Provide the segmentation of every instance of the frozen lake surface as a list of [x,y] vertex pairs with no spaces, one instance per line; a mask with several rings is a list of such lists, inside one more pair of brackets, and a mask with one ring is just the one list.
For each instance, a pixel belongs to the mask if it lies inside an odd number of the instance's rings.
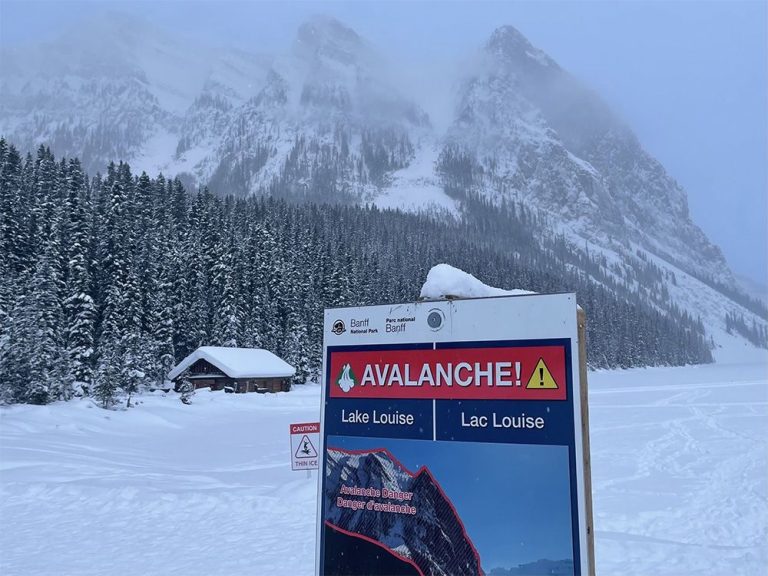
[[[309,385],[287,394],[251,395],[198,392],[191,407],[182,405],[175,396],[148,395],[132,410],[105,412],[88,401],[0,408],[0,571],[5,575],[256,575],[313,575],[317,476],[290,470],[288,424],[319,420],[320,387]],[[763,575],[768,564],[768,363],[756,363],[590,372],[590,405],[597,572],[606,575]]]

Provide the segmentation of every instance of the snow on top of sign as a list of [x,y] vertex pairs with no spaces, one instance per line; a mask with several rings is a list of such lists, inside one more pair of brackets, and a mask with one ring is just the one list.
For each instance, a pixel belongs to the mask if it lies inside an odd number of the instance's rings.
[[292,377],[296,372],[295,368],[268,350],[252,348],[242,348],[205,346],[199,348],[182,360],[168,375],[169,380],[173,380],[198,360],[202,359],[217,367],[230,378],[256,378],[279,377]]
[[498,296],[536,294],[535,292],[519,289],[507,290],[489,286],[485,284],[472,275],[447,264],[439,264],[432,267],[420,292],[420,299],[434,300],[448,298],[472,298]]

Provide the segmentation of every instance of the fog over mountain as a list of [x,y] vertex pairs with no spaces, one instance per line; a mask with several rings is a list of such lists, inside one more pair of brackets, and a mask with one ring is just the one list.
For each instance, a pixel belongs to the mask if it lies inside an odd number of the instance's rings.
[[133,16],[109,14],[53,42],[3,51],[0,75],[0,133],[23,151],[47,144],[57,155],[78,156],[89,172],[104,171],[109,161],[126,160],[134,171],[177,176],[188,185],[209,186],[215,194],[273,196],[298,201],[368,204],[433,214],[436,219],[462,219],[489,208],[499,217],[516,202],[540,213],[543,222],[535,232],[542,238],[561,238],[582,250],[603,252],[607,273],[632,291],[653,290],[641,277],[649,263],[670,279],[666,298],[714,327],[717,342],[728,338],[726,316],[763,311],[742,293],[721,252],[691,219],[686,192],[641,145],[632,130],[596,94],[510,25],[499,27],[444,79],[452,111],[447,120],[433,121],[429,104],[414,97],[386,52],[330,16],[314,16],[299,26],[288,52],[259,54],[210,46],[176,36]]

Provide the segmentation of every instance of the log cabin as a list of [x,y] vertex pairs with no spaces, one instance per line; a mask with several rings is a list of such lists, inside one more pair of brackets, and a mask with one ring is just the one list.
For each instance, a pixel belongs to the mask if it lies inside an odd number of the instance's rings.
[[253,392],[269,392],[290,391],[291,378],[295,375],[296,369],[271,352],[263,349],[204,346],[199,348],[185,358],[169,372],[168,379],[174,383],[174,388],[177,392],[182,381],[187,380],[193,384],[195,389],[206,388],[213,390],[225,390],[238,393]]

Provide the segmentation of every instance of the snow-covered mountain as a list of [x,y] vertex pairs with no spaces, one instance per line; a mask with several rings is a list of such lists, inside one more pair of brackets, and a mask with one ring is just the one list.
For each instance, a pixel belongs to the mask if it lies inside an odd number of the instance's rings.
[[[419,567],[421,573],[427,576],[479,576],[482,572],[479,558],[453,506],[426,467],[413,474],[406,470],[385,450],[355,453],[328,448],[324,501],[327,522],[348,532],[355,533],[379,542],[400,556],[406,558]],[[417,521],[403,522],[404,516],[396,513],[384,513],[336,507],[336,499],[342,486],[361,487],[412,494],[412,498],[404,503],[415,508]],[[373,500],[385,503],[400,504],[404,502],[379,498]]]
[[102,171],[110,160],[127,160],[135,171],[161,172],[224,194],[268,194],[290,199],[375,204],[381,207],[430,212],[444,218],[464,218],[489,206],[503,216],[504,208],[521,202],[541,215],[534,235],[551,241],[563,238],[572,251],[602,255],[601,271],[589,275],[608,287],[636,292],[662,309],[677,306],[701,318],[717,345],[733,339],[726,331],[726,314],[744,317],[744,324],[766,326],[760,307],[744,295],[720,251],[690,219],[685,191],[640,144],[631,130],[597,96],[511,26],[498,27],[459,76],[454,117],[446,131],[436,129],[427,114],[429,106],[398,85],[386,56],[348,27],[331,17],[315,17],[299,27],[289,53],[268,56],[186,42],[137,18],[111,15],[95,20],[49,44],[4,50],[0,70],[0,134],[23,150],[47,143],[57,155],[80,156],[89,172]]
[[0,132],[23,149],[33,149],[40,144],[50,145],[57,153],[80,157],[87,169],[103,171],[109,161],[124,159],[151,169],[178,159],[177,150],[180,142],[192,140],[205,123],[215,123],[215,114],[208,114],[204,122],[194,122],[196,113],[211,97],[222,106],[237,106],[261,88],[269,67],[270,58],[233,50],[214,48],[176,38],[143,20],[126,14],[108,13],[69,31],[52,43],[4,49],[0,55]]
[[414,156],[414,139],[430,127],[427,115],[414,104],[399,95],[393,86],[386,81],[386,69],[383,61],[369,45],[353,31],[333,19],[317,17],[299,28],[291,53],[275,60],[260,91],[232,113],[230,122],[222,132],[216,149],[194,172],[199,181],[208,181],[216,190],[228,190],[237,194],[278,192],[297,199],[356,201],[372,198],[394,170],[406,167]]
[[504,26],[495,31],[484,48],[476,69],[463,84],[455,121],[446,138],[445,172],[466,179],[465,163],[472,163],[471,178],[463,186],[498,203],[502,198],[521,199],[528,204],[537,205],[569,226],[572,232],[601,244],[612,237],[622,242],[632,241],[672,262],[678,261],[696,273],[711,276],[722,282],[732,282],[733,278],[720,251],[690,219],[685,192],[641,146],[629,128],[616,118],[602,101],[541,51],[534,47],[512,26]]

